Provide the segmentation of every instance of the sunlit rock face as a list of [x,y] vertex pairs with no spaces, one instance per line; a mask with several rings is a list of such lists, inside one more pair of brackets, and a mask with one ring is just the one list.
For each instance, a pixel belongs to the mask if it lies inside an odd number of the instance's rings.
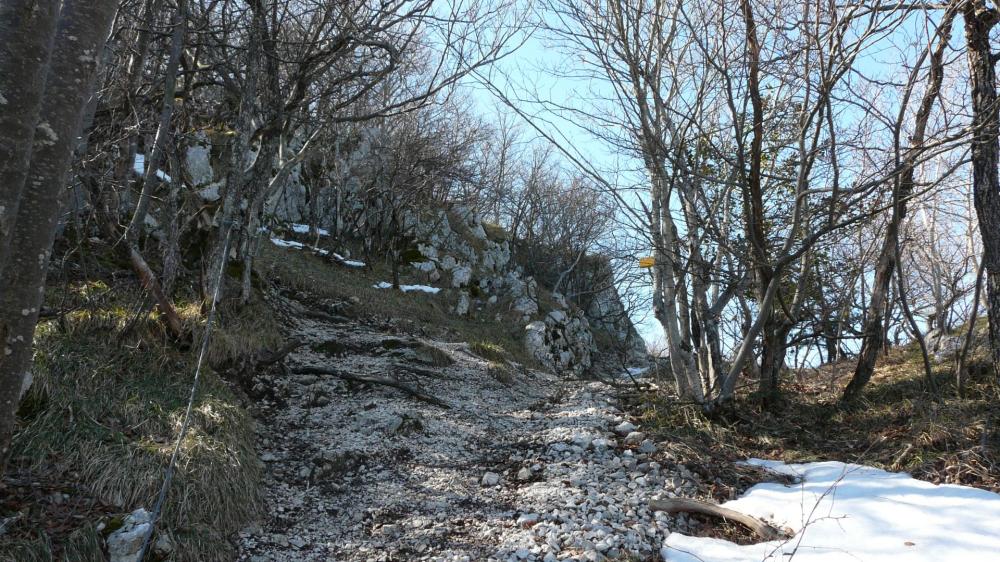
[[592,333],[588,322],[581,311],[571,313],[561,310],[556,310],[549,313],[543,320],[533,321],[526,326],[524,341],[526,347],[535,359],[558,373],[581,375],[586,373],[593,366],[593,355],[596,351]]

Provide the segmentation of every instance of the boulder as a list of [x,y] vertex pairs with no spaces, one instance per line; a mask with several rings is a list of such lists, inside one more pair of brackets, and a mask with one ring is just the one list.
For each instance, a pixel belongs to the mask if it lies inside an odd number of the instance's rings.
[[522,280],[519,275],[512,272],[505,279],[505,283],[508,288],[508,294],[513,302],[512,307],[524,317],[531,317],[538,313],[539,310],[537,298],[537,283],[534,279],[530,277],[526,280]]
[[207,137],[204,133],[197,133],[193,144],[188,147],[185,153],[184,164],[185,169],[193,187],[198,188],[202,187],[212,182],[214,178],[214,172],[211,163],[211,151]]
[[471,306],[471,301],[469,293],[466,291],[461,291],[458,302],[456,305],[455,310],[456,315],[460,316],[464,316],[468,314]]
[[527,351],[544,365],[559,373],[572,373],[579,375],[590,369],[593,363],[594,341],[587,321],[580,312],[570,316],[562,311],[553,311],[542,321],[531,322],[526,326],[525,343]]
[[539,321],[535,321],[528,324],[525,328],[524,345],[529,354],[537,360],[545,364],[551,364],[550,351],[546,341],[546,334],[547,330],[545,322]]
[[208,185],[197,191],[197,194],[200,199],[205,202],[214,202],[219,200],[221,196],[220,193],[225,181],[220,181]]
[[426,244],[417,244],[418,251],[429,260],[434,260],[438,258],[439,253],[438,248],[432,245]]
[[107,543],[110,562],[139,562],[140,551],[146,536],[152,529],[152,515],[143,508],[138,508],[125,518],[122,526],[107,537]]
[[482,240],[487,240],[487,235],[484,228],[477,220],[476,224],[470,227],[470,233],[475,237]]
[[452,287],[456,288],[468,286],[471,281],[473,272],[470,266],[459,266],[452,270]]

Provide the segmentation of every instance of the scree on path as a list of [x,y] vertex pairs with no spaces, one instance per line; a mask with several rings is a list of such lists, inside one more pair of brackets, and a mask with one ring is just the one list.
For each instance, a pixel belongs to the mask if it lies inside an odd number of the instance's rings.
[[[611,389],[602,383],[563,380],[551,374],[521,369],[499,373],[466,345],[394,333],[391,326],[374,327],[328,313],[315,313],[316,305],[287,300],[290,336],[306,342],[277,368],[253,381],[264,396],[257,407],[259,456],[265,466],[266,513],[262,521],[245,529],[238,537],[239,561],[306,561],[653,560],[669,531],[684,528],[686,520],[648,511],[649,499],[679,495],[694,488],[697,476],[680,467],[677,474],[661,466],[656,448],[614,405]],[[377,377],[401,382],[419,394],[330,374],[300,374],[312,366],[355,377]]]

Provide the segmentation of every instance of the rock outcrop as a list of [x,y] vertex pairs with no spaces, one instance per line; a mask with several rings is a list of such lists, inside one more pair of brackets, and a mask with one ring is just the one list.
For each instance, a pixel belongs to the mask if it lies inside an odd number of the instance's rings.
[[139,562],[140,550],[147,534],[151,531],[152,515],[144,509],[140,508],[131,513],[125,518],[121,527],[110,534],[107,539],[108,552],[111,562]]
[[[540,286],[512,257],[512,242],[500,227],[487,225],[473,208],[455,204],[447,208],[432,208],[404,205],[400,228],[410,247],[404,260],[421,282],[445,289],[451,312],[459,316],[473,316],[480,313],[529,326],[524,340],[532,355],[555,371],[581,375],[594,365],[595,339],[592,328],[609,333],[614,349],[601,350],[620,355],[624,349],[630,363],[639,362],[645,347],[628,317],[612,282],[585,303],[572,303]],[[384,215],[400,202],[373,200],[370,185],[379,177],[381,132],[376,128],[363,130],[351,149],[346,151],[334,168],[338,176],[326,178],[337,187],[333,199],[310,201],[303,183],[303,167],[296,165],[282,186],[267,201],[265,214],[278,223],[299,222],[314,216],[316,226],[336,231],[346,216],[351,216],[356,230],[351,236],[368,236],[367,229],[374,233],[386,223]],[[185,179],[205,202],[217,201],[224,182],[209,136],[203,134],[192,141],[185,151],[184,169]],[[292,146],[302,141],[293,137]],[[607,283],[603,277],[594,282]],[[385,198],[396,197],[386,192]]]
[[589,323],[581,310],[570,314],[562,310],[555,310],[546,315],[545,319],[529,323],[525,329],[525,346],[535,359],[557,372],[581,375],[587,372],[593,365],[593,354],[597,351]]

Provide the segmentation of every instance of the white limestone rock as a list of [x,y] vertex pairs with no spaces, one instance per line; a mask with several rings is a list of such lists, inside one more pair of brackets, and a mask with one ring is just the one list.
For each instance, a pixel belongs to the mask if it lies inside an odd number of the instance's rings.
[[128,515],[125,519],[122,526],[107,537],[108,552],[111,562],[139,562],[140,551],[145,538],[152,528],[152,515],[143,508],[139,508]]

